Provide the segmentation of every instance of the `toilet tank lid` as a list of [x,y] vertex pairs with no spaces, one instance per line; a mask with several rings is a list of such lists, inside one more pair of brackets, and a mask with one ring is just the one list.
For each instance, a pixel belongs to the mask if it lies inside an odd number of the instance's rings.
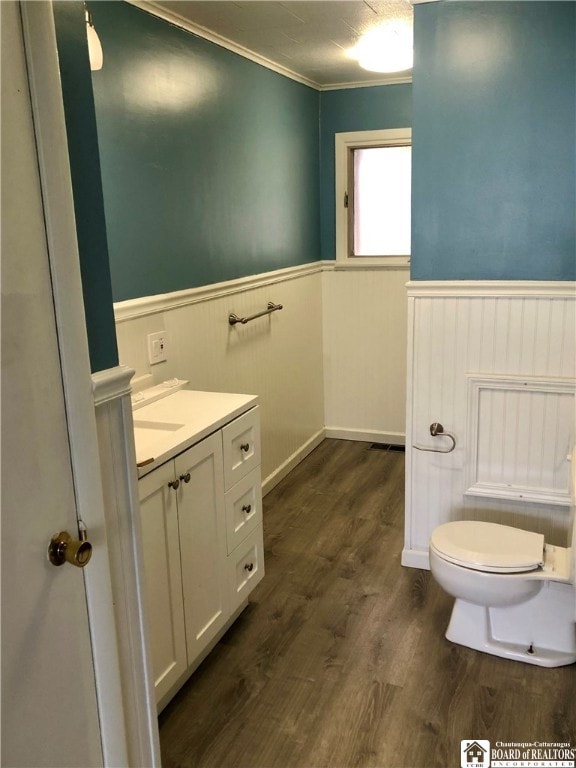
[[442,525],[435,529],[431,537],[431,544],[438,552],[471,568],[518,570],[530,570],[542,565],[544,554],[544,535],[499,524],[474,521],[454,521]]

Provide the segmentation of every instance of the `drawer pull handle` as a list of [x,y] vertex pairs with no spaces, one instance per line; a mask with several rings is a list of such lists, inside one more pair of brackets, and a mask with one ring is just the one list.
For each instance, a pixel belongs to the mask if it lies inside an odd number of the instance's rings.
[[191,478],[191,476],[190,472],[187,472],[187,473],[180,475],[180,480],[181,480],[185,483],[189,483]]
[[251,508],[252,510],[251,504],[247,504],[242,506],[242,511],[248,514],[251,512]]
[[168,483],[168,487],[173,488],[171,489],[177,490],[180,484],[180,480],[178,479],[174,479],[176,480],[171,481]]
[[249,572],[250,572],[253,570],[254,566],[254,564],[252,563],[247,563],[244,565],[244,569]]
[[250,444],[248,443],[243,443],[240,445],[240,449],[245,452],[248,452],[250,449]]

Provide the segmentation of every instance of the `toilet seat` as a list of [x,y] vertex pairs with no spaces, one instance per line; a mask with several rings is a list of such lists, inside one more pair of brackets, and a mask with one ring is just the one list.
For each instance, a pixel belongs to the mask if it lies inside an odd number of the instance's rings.
[[438,526],[432,534],[430,544],[441,558],[466,568],[485,572],[502,573],[517,573],[534,570],[542,566],[544,561],[544,535],[499,524],[473,521],[454,521]]

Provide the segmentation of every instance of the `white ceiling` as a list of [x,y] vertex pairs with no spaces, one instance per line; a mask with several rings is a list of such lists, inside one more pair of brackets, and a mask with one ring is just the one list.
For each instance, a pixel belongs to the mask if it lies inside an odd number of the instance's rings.
[[346,51],[354,46],[363,33],[387,20],[412,21],[413,10],[409,0],[299,0],[295,2],[273,2],[269,0],[239,0],[232,2],[225,0],[156,0],[137,4],[178,16],[185,23],[202,30],[207,30],[216,41],[234,44],[264,58],[283,71],[318,87],[326,87],[407,81],[411,75],[410,71],[390,76],[368,72],[360,68],[357,62],[347,56]]

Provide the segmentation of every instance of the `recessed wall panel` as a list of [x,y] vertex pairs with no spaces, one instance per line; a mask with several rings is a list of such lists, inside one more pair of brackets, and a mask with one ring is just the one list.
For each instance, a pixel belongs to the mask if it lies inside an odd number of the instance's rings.
[[566,458],[570,450],[573,437],[574,403],[574,380],[531,377],[468,376],[469,421],[467,427],[469,456],[466,495],[522,500],[526,502],[567,505],[570,501],[569,488],[569,466]]

